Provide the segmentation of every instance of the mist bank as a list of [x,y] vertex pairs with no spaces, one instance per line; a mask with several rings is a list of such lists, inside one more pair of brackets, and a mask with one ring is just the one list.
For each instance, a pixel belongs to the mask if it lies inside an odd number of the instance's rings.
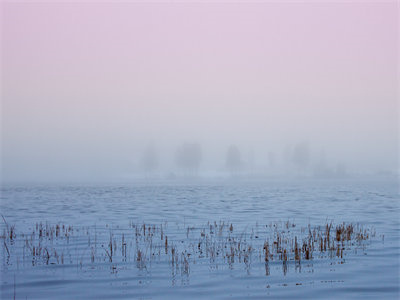
[[35,153],[33,148],[23,155],[19,153],[2,153],[2,165],[1,182],[99,182],[170,181],[226,180],[298,180],[309,179],[332,180],[348,180],[364,178],[394,179],[399,177],[398,162],[395,155],[382,157],[371,158],[372,154],[367,151],[362,152],[357,156],[341,156],[332,149],[328,150],[314,145],[310,142],[304,141],[272,147],[256,148],[247,144],[221,144],[207,145],[192,141],[179,143],[175,146],[150,142],[142,144],[130,152],[120,144],[120,151],[115,150],[108,152],[101,148],[96,151],[53,152],[49,156],[49,150]]

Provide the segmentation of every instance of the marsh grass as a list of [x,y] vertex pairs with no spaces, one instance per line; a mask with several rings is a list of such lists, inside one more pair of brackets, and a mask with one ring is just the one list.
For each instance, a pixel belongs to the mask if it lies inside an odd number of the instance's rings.
[[[188,226],[180,227],[180,232],[176,229],[169,231],[168,224],[135,224],[131,221],[127,229],[113,228],[107,224],[100,232],[97,227],[78,227],[62,223],[52,224],[39,222],[35,224],[29,232],[18,232],[14,226],[10,226],[3,216],[4,228],[2,237],[3,252],[7,257],[6,264],[15,264],[17,261],[33,265],[74,264],[95,267],[97,263],[109,263],[111,272],[116,273],[120,265],[133,264],[139,269],[146,269],[154,262],[167,262],[175,275],[179,270],[182,276],[189,276],[192,266],[198,261],[206,262],[211,266],[226,266],[231,269],[236,265],[242,265],[249,272],[253,263],[265,263],[265,275],[270,275],[270,263],[281,263],[284,276],[292,265],[298,271],[302,263],[316,259],[335,260],[344,263],[347,252],[360,247],[366,248],[368,240],[376,236],[375,230],[351,223],[343,223],[335,225],[331,222],[318,226],[308,226],[300,228],[290,222],[275,222],[263,226],[257,225],[249,229],[247,227],[240,233],[232,223],[218,222],[211,222],[199,227]],[[80,245],[78,250],[74,245]],[[99,245],[102,250],[98,251]]]

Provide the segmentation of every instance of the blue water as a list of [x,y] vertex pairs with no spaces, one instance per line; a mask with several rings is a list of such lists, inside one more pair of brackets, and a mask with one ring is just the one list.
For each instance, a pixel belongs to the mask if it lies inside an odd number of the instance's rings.
[[[15,225],[16,238],[8,244],[9,256],[5,247],[1,245],[1,294],[3,299],[44,299],[185,299],[189,298],[220,299],[266,298],[333,299],[395,299],[399,298],[400,208],[398,183],[391,181],[260,181],[254,182],[232,181],[200,181],[194,182],[148,182],[102,185],[3,185],[1,196],[1,212],[10,226]],[[285,271],[280,261],[269,262],[268,268],[261,257],[262,242],[270,238],[274,223],[283,228],[286,221],[296,225],[289,234],[301,234],[301,228],[323,225],[329,222],[359,224],[375,234],[362,243],[347,247],[344,258],[315,255],[312,260],[302,260],[300,267],[290,260]],[[146,248],[145,264],[139,265],[134,252],[139,247],[134,238],[134,228],[150,223],[158,228],[162,225],[171,245],[175,245],[179,253],[195,249],[201,233],[213,223],[233,224],[236,237],[243,237],[255,249],[249,262],[237,261],[230,265],[222,258],[213,259],[191,255],[188,269],[171,267],[170,256],[164,255],[161,240],[154,241],[155,256]],[[42,242],[65,256],[63,265],[53,257],[46,263],[41,259],[33,263],[24,241],[40,222],[44,225],[64,224],[73,226],[76,233],[68,239],[48,240]],[[128,255],[123,259],[120,255],[110,262],[104,249],[112,232],[119,242],[123,233],[128,243]],[[90,261],[94,245],[96,250],[95,260]],[[222,237],[230,234],[226,225]],[[220,243],[222,238],[215,237],[214,242]],[[6,230],[4,222],[0,229]]]

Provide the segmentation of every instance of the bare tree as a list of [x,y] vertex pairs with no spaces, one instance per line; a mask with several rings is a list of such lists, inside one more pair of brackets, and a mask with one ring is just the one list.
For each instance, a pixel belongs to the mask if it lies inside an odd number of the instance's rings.
[[235,174],[239,172],[241,169],[243,165],[242,159],[241,158],[241,154],[237,146],[235,145],[231,145],[228,149],[226,155],[226,165],[227,169],[232,173],[230,174]]

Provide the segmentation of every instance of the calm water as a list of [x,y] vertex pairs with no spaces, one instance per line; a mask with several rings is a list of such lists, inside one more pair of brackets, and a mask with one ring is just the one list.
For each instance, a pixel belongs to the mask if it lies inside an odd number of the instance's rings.
[[[120,298],[137,299],[238,298],[277,298],[395,299],[399,297],[400,210],[398,186],[396,182],[385,181],[319,182],[310,181],[296,182],[219,182],[92,185],[8,185],[2,186],[1,211],[10,226],[15,225],[16,238],[6,248],[1,245],[1,299],[48,299],[111,299]],[[284,228],[286,220],[296,225],[287,229],[288,234],[302,234],[302,228],[333,223],[358,223],[376,234],[364,242],[347,247],[344,258],[317,254],[310,260],[302,260],[301,266],[290,260],[284,269],[281,261],[271,261],[267,267],[261,256],[263,242],[272,238],[275,225]],[[226,225],[220,230],[221,236],[210,239],[210,245],[219,245],[232,236],[255,248],[248,260],[236,260],[228,264],[226,259],[203,256],[196,253],[197,245],[205,231],[209,235],[210,226],[214,224],[234,224],[233,234]],[[53,255],[46,263],[43,259],[32,260],[25,240],[40,222],[44,225],[64,224],[73,226],[75,232],[68,238],[41,241],[52,249],[65,253],[64,262],[57,261]],[[163,254],[163,240],[135,241],[134,232],[145,223],[155,227],[155,235],[159,236],[161,225],[170,245],[174,245],[179,253],[192,251],[187,268],[182,264],[171,268],[170,256]],[[128,254],[119,254],[110,262],[106,249],[111,235],[117,240],[116,251],[121,252],[122,233],[128,247]],[[145,247],[145,260],[139,263],[137,259],[137,247]]]

